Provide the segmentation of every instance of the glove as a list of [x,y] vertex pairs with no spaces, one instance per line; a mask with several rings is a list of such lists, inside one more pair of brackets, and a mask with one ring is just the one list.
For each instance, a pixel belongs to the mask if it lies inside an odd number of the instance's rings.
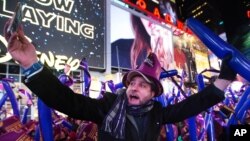
[[230,54],[229,56],[227,56],[224,58],[223,58],[221,66],[220,73],[218,77],[218,78],[227,80],[232,81],[234,81],[236,78],[236,72],[235,72],[229,67],[228,62],[229,62],[231,58]]

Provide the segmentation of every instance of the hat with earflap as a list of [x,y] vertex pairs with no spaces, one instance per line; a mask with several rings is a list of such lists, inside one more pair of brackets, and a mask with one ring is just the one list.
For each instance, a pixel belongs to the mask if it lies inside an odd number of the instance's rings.
[[157,57],[154,53],[150,53],[144,61],[140,66],[138,69],[132,70],[126,73],[123,78],[122,81],[122,82],[126,88],[129,84],[133,77],[138,76],[142,76],[147,82],[153,86],[153,90],[155,91],[155,97],[161,95],[163,92],[163,88],[161,82],[159,81],[160,75],[162,70],[161,65]]

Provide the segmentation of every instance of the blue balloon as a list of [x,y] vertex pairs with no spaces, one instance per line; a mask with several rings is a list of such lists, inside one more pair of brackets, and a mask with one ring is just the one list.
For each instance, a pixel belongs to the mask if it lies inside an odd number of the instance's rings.
[[160,79],[168,77],[171,77],[177,75],[178,73],[176,69],[172,70],[169,70],[161,72],[160,77]]
[[26,106],[23,113],[22,123],[25,124],[26,124],[28,119],[27,118],[28,113],[31,109],[31,107],[30,106]]
[[248,87],[244,92],[239,101],[236,105],[234,111],[233,115],[229,118],[227,125],[230,126],[228,125],[233,125],[237,124],[237,120],[238,120],[236,116],[239,115],[239,112],[242,111],[242,108],[244,104],[247,100],[250,94],[250,87]]
[[65,85],[71,87],[69,86],[73,85],[73,79],[69,76],[65,74],[61,74],[58,78],[59,78],[60,82]]
[[247,119],[246,115],[249,113],[246,111],[250,109],[250,101],[248,98],[245,103],[244,103],[242,107],[239,111],[238,115],[235,117],[237,117],[241,120],[239,121],[243,124],[246,124],[246,117]]
[[205,88],[205,84],[203,75],[202,74],[198,74],[197,76],[196,74],[196,80],[198,87],[198,91],[200,91],[204,89]]
[[36,128],[34,137],[34,141],[40,141],[40,129],[39,124]]
[[39,123],[41,131],[42,137],[44,141],[53,141],[53,133],[52,120],[51,109],[44,103],[43,102],[43,101],[38,98],[38,102],[37,103],[38,107],[39,119]]
[[123,88],[124,86],[122,82],[121,82],[117,84],[115,84],[115,88],[116,90],[120,88]]
[[193,19],[194,18],[191,18],[187,19],[187,25],[193,32],[218,58],[222,59],[228,56],[232,56],[232,57],[228,62],[229,67],[239,74],[247,80],[250,81],[250,62],[247,58],[247,57],[242,54],[241,52],[231,45],[227,43],[219,37],[208,28],[197,20]]
[[196,118],[195,117],[197,116],[195,116],[188,118],[187,121],[189,129],[188,132],[189,130],[190,140],[191,141],[197,141],[198,140],[197,137],[197,132],[196,128],[197,130],[196,125]]
[[63,120],[62,123],[62,125],[68,129],[68,130],[72,131],[73,129],[73,125],[67,121]]
[[8,95],[10,101],[12,106],[13,112],[13,114],[17,116],[19,119],[20,117],[20,115],[18,103],[15,95],[9,83],[9,80],[5,79],[4,80],[3,78],[2,83],[7,95]]
[[114,92],[115,94],[116,90],[115,85],[113,81],[114,80],[110,80],[106,83],[108,83],[108,86],[113,94]]
[[6,99],[7,101],[8,95],[6,94],[4,94],[1,99],[0,102],[0,109],[2,109],[2,107],[5,103]]

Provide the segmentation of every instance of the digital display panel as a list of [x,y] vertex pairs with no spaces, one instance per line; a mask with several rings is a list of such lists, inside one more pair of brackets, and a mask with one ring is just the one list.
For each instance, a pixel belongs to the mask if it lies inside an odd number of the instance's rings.
[[[22,19],[24,30],[26,35],[35,46],[38,52],[38,56],[42,62],[46,62],[48,66],[58,69],[63,69],[66,63],[71,65],[71,70],[78,69],[80,60],[84,57],[87,59],[90,68],[105,69],[105,31],[105,10],[105,1],[101,0],[86,0],[82,1],[66,0],[26,0],[23,7],[23,21]],[[12,17],[17,1],[18,0],[0,0],[0,27],[4,27],[5,22]],[[7,54],[7,43],[4,38],[2,32],[0,35],[0,62],[6,62],[11,60],[11,56]]]
[[[190,82],[195,82],[195,78],[197,73],[202,70],[210,68],[209,63],[208,56],[208,52],[206,46],[194,35],[187,32],[183,32],[179,34],[174,34],[173,28],[169,28],[167,24],[163,27],[164,23],[160,23],[152,17],[141,14],[137,14],[141,11],[134,10],[129,7],[124,6],[124,4],[117,5],[111,5],[111,46],[112,58],[111,60],[113,68],[128,69],[134,68],[140,64],[146,56],[148,49],[151,51],[156,52],[159,59],[162,60],[163,68],[167,70],[176,69],[180,76],[183,72],[186,74],[185,81]],[[141,52],[136,54],[140,54],[136,61],[135,60],[132,52],[137,49],[132,47],[136,45],[139,46],[141,42],[137,42],[136,38],[145,39],[138,41],[143,41],[143,47],[140,48]],[[161,33],[164,42],[161,42],[161,40],[157,40],[157,33]],[[158,48],[162,48],[166,51],[155,51],[155,47]],[[202,65],[196,62],[196,60],[203,61]],[[196,51],[203,54],[201,55],[195,55]],[[165,31],[165,35],[164,32],[156,32],[159,31]],[[161,53],[158,52],[165,52]]]
[[134,13],[129,12],[119,7],[111,5],[111,39],[111,50],[112,56],[111,63],[113,68],[130,69],[138,67],[146,57],[149,52],[155,52],[163,68],[167,70],[174,68],[173,64],[174,60],[173,48],[172,35],[172,31],[168,28],[153,21],[141,16]]

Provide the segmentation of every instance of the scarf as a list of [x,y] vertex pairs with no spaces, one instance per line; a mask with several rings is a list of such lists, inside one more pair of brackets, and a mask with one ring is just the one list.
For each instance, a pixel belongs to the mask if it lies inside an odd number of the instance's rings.
[[118,96],[113,105],[104,119],[101,129],[102,130],[109,133],[112,136],[117,139],[125,139],[125,130],[126,116],[126,112],[129,112],[127,113],[134,116],[138,115],[141,115],[149,111],[153,108],[153,104],[154,102],[155,101],[151,100],[147,103],[143,105],[133,106],[127,106],[127,102],[126,91],[124,88],[123,90],[118,92]]

